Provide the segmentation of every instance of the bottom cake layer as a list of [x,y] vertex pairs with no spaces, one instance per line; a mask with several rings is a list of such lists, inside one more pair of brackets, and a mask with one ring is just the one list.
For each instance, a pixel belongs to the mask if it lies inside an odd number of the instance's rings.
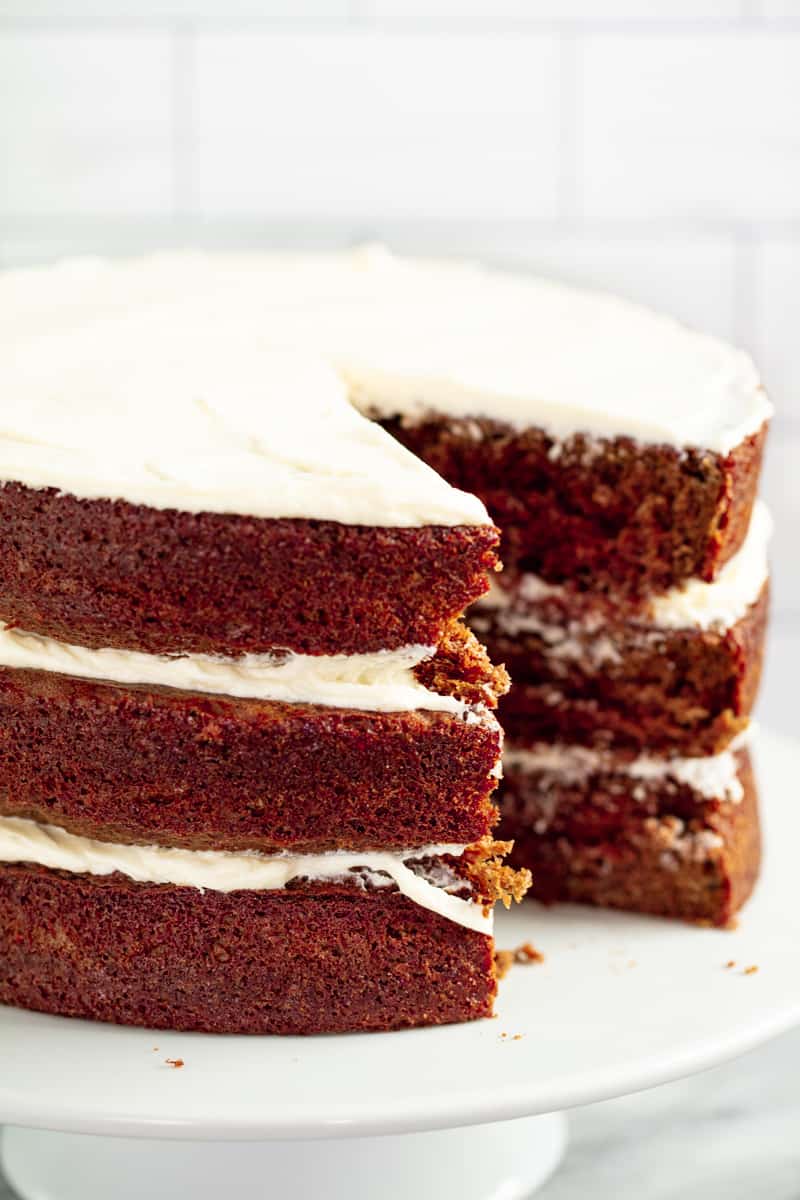
[[761,842],[756,786],[749,753],[744,746],[706,759],[657,760],[640,758],[626,762],[579,747],[550,746],[531,751],[508,751],[500,797],[502,815],[499,835],[514,840],[513,864],[530,868],[534,880],[529,894],[545,902],[571,901],[671,917],[718,926],[727,925],[752,892],[760,866]]
[[491,1015],[496,983],[491,935],[464,927],[417,904],[398,891],[383,887],[373,890],[343,881],[308,882],[271,891],[202,891],[193,887],[136,883],[121,875],[77,875],[26,864],[1,864],[0,869],[0,1002],[49,1013],[156,1028],[242,1034],[304,1034],[378,1030],[466,1021]]

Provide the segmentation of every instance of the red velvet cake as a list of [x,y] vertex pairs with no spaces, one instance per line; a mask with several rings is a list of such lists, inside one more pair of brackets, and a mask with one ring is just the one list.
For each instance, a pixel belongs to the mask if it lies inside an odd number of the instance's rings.
[[493,585],[491,595],[477,605],[470,618],[473,626],[496,659],[506,663],[516,686],[503,705],[503,725],[516,745],[544,739],[687,756],[717,754],[747,725],[760,682],[768,604],[767,546],[771,524],[764,506],[757,505],[746,542],[710,584],[696,580],[652,597],[635,609],[586,592],[579,595],[525,575],[509,588]]
[[[312,1033],[384,1029],[489,1016],[495,992],[492,905],[535,893],[725,924],[752,887],[758,866],[758,816],[744,733],[760,676],[767,589],[764,522],[753,507],[770,408],[748,356],[675,322],[603,295],[465,265],[404,261],[373,249],[341,255],[159,255],[133,262],[78,262],[0,276],[0,1002],[61,1014],[209,1032]],[[491,796],[501,774],[501,731],[494,709],[508,687],[507,662],[519,682],[499,707],[508,734],[500,823]],[[491,654],[459,622],[471,605],[472,626]]]
[[[323,353],[296,346],[279,330],[266,340],[257,306],[229,306],[209,264],[208,287],[201,300],[115,296],[113,280],[94,310],[88,300],[103,264],[5,276],[0,287],[18,298],[7,318],[19,322],[33,293],[29,324],[13,332],[16,353],[0,366],[0,532],[0,1001],[52,1013],[187,1030],[293,1034],[385,1029],[488,1017],[496,990],[491,908],[522,896],[530,876],[502,864],[509,847],[491,838],[498,815],[490,797],[500,774],[501,731],[493,712],[509,681],[458,619],[497,569],[498,534],[480,501],[451,487],[351,404],[341,374]],[[66,276],[61,309],[53,300]]]

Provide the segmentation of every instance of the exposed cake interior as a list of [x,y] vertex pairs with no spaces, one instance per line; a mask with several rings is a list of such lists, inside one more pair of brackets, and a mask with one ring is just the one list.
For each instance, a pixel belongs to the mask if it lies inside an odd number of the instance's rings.
[[760,863],[760,838],[755,783],[746,739],[740,737],[717,756],[669,759],[644,756],[628,759],[575,746],[549,745],[533,749],[507,751],[505,775],[500,796],[502,835],[514,839],[513,861],[530,867],[533,877],[532,894],[543,901],[572,900],[630,909],[725,926],[751,892]]
[[554,643],[583,634],[602,640],[608,630],[638,628],[645,632],[685,629],[726,631],[742,618],[759,597],[769,575],[768,550],[773,524],[765,503],[756,501],[743,545],[712,581],[692,578],[663,592],[652,593],[634,607],[598,592],[578,593],[550,583],[533,574],[503,575],[492,579],[489,592],[478,601],[473,616],[474,625],[481,610],[487,610],[496,628],[513,636],[527,632],[541,633],[545,640]]
[[[401,412],[383,421],[399,440],[457,486],[473,491],[482,498],[503,534],[501,552],[508,580],[529,573],[578,593],[587,592],[641,603],[652,593],[665,591],[692,578],[711,580],[740,547],[746,534],[757,489],[767,425],[766,421],[726,454],[715,453],[701,445],[666,442],[648,443],[626,435],[596,440],[579,426],[564,443],[556,441],[535,425],[522,431],[484,417],[464,416],[454,420],[435,413],[420,421]],[[627,347],[619,346],[621,360]]]

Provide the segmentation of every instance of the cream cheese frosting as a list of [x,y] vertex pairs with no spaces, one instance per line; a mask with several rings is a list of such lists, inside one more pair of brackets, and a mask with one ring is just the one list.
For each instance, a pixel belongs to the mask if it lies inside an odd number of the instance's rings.
[[706,798],[740,802],[743,796],[743,788],[738,776],[737,752],[750,744],[755,728],[751,726],[735,738],[724,751],[711,756],[665,758],[643,755],[627,762],[608,753],[580,746],[555,743],[542,744],[530,749],[507,747],[503,755],[504,769],[557,776],[560,781],[578,782],[600,773],[618,774],[640,781],[673,781],[687,786],[696,793]]
[[[713,583],[692,579],[650,599],[642,621],[647,630],[690,629],[725,631],[737,623],[757,599],[769,576],[768,547],[774,523],[763,501],[756,501],[746,537],[740,549],[722,568]],[[519,580],[512,580],[513,591],[504,587],[502,582],[491,578],[489,592],[477,602],[476,611],[480,629],[481,611],[493,610],[493,619],[510,637],[525,632],[538,633],[548,645],[549,652],[557,657],[578,658],[588,654],[583,638],[592,637],[588,655],[598,663],[616,660],[619,656],[613,641],[603,634],[604,619],[596,612],[570,620],[568,627],[549,624],[529,608],[532,604],[561,596],[566,598],[568,592],[562,586],[550,584],[533,574],[526,574]]]
[[324,519],[349,524],[392,526],[486,524],[489,520],[482,502],[453,488],[349,403],[342,381],[325,359],[264,345],[264,333],[249,336],[220,318],[191,314],[190,306],[156,319],[149,314],[102,320],[73,330],[25,339],[0,361],[0,477],[35,487],[53,486],[84,499],[119,498],[157,508],[238,513],[269,518]]
[[130,685],[145,685],[297,704],[303,703],[379,712],[394,712],[424,710],[448,713],[470,719],[489,719],[488,710],[477,710],[456,697],[432,691],[417,680],[412,669],[435,653],[435,647],[417,646],[352,655],[306,655],[288,651],[270,655],[244,655],[234,660],[202,654],[158,655],[112,648],[90,649],[11,628],[0,622],[0,666],[19,669],[45,670],[79,678]]
[[173,885],[223,892],[246,890],[277,890],[296,879],[321,880],[341,879],[356,871],[376,888],[394,883],[400,892],[415,903],[469,929],[490,935],[494,921],[491,911],[484,912],[483,905],[453,894],[447,888],[464,887],[457,877],[432,881],[407,865],[409,860],[446,855],[460,856],[466,847],[459,845],[435,845],[398,852],[374,851],[334,851],[318,854],[293,855],[289,853],[268,856],[256,852],[198,851],[177,848],[110,843],[74,835],[57,826],[39,824],[24,818],[0,817],[0,862],[33,864],[55,870],[104,876],[118,872],[138,883]]
[[377,248],[344,253],[311,255],[166,253],[128,262],[85,260],[0,275],[0,336],[7,351],[0,363],[0,478],[39,487],[54,486],[85,498],[121,498],[158,507],[337,520],[346,523],[395,526],[475,524],[489,521],[481,502],[450,487],[358,412],[415,419],[433,410],[450,417],[487,417],[519,427],[540,426],[559,439],[578,431],[597,436],[625,434],[643,441],[726,452],[761,425],[772,411],[747,354],[624,300],[533,278],[490,271],[471,264],[397,258]]

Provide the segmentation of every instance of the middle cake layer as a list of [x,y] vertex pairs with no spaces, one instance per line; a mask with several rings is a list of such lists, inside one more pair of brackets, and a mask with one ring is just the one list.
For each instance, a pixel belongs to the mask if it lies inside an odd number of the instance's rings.
[[[473,636],[455,622],[435,655],[336,657],[300,662],[298,656],[253,665],[165,658],[117,653],[110,659],[14,631],[0,630],[0,814],[60,825],[71,832],[118,842],[148,842],[192,848],[320,851],[330,848],[393,848],[437,842],[471,843],[489,833],[496,820],[491,794],[498,776],[502,733],[490,710],[508,685],[504,671],[493,667]],[[102,671],[114,669],[122,680],[102,678]]]
[[470,622],[495,658],[507,664],[515,685],[502,706],[502,722],[510,737],[520,745],[549,740],[692,756],[719,753],[746,725],[757,693],[761,672],[768,605],[767,547],[771,526],[765,507],[758,505],[745,544],[712,584],[696,580],[650,599],[648,604],[632,611],[591,593],[578,597],[529,575],[508,589],[494,585],[490,596],[470,612]]

